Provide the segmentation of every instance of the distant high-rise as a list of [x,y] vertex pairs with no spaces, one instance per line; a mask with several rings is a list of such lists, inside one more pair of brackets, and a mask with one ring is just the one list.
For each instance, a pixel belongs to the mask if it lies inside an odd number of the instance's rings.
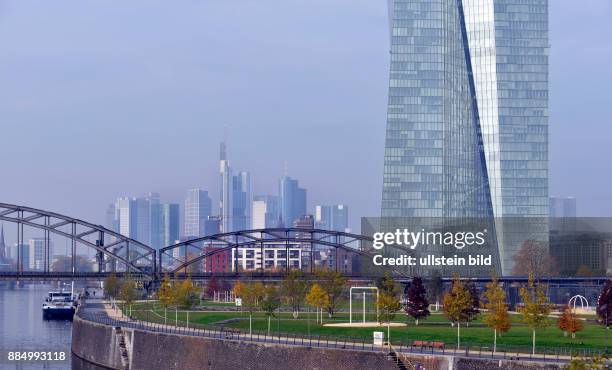
[[219,210],[219,215],[221,219],[221,232],[230,232],[233,226],[232,221],[232,213],[233,207],[232,203],[233,193],[233,178],[231,168],[227,156],[227,151],[225,142],[220,143],[220,187]]
[[116,204],[109,204],[106,211],[106,228],[107,228],[112,231],[116,232],[120,232],[119,229],[119,218],[117,213],[118,211]]
[[[391,55],[382,204],[382,217],[496,217],[498,247],[504,274],[512,270],[512,257],[520,247],[522,236],[509,234],[500,223],[501,218],[526,216],[548,219],[548,0],[389,0]],[[547,240],[547,228],[546,224],[528,232],[537,239]]]
[[216,234],[220,233],[220,218],[217,216],[209,216],[206,220],[204,226],[204,232],[203,236],[215,235]]
[[[151,245],[151,211],[150,207],[151,203],[150,198],[146,197],[141,197],[139,198],[135,198],[136,216],[136,234],[134,238],[135,239],[147,245]],[[157,202],[159,202],[158,194],[157,196]]]
[[251,229],[251,205],[253,198],[253,190],[252,177],[249,172],[243,171],[234,176],[228,160],[226,144],[223,141],[220,145],[220,195],[219,212],[221,232],[229,232],[237,230]]
[[130,238],[135,238],[137,225],[136,224],[136,204],[135,200],[128,197],[121,197],[117,199],[116,206],[118,230],[120,234]]
[[160,197],[159,193],[150,193],[148,198],[149,202],[149,222],[150,242],[150,246],[156,249],[164,247],[163,239],[164,239],[163,233],[162,214],[162,205],[160,202]]
[[255,196],[252,203],[252,229],[273,228],[278,227],[280,212],[280,201],[278,196],[266,195],[262,196]]
[[348,229],[348,206],[341,204],[328,206],[322,205],[317,205],[315,208],[315,225],[317,228],[344,232]]
[[151,193],[146,197],[118,197],[114,205],[107,207],[106,217],[107,228],[111,229],[125,236],[136,240],[147,245],[155,246],[157,249],[161,244],[160,217],[160,198],[158,193]]
[[30,245],[25,243],[19,244],[15,243],[13,251],[10,253],[9,258],[13,259],[15,263],[19,263],[18,259],[21,258],[22,266],[24,270],[28,270],[30,265]]
[[576,198],[572,197],[550,197],[549,205],[550,207],[550,217],[559,218],[574,218],[577,216],[576,205]]
[[180,209],[179,204],[161,204],[160,209],[160,220],[161,225],[160,232],[162,237],[161,240],[161,246],[168,246],[173,244],[179,239],[180,229]]
[[187,237],[198,237],[204,235],[204,223],[211,214],[212,202],[208,192],[200,189],[191,189],[187,191],[187,195],[185,199],[184,234]]
[[31,238],[28,242],[28,247],[29,251],[27,256],[24,255],[24,265],[27,263],[30,270],[44,270],[47,263],[50,270],[51,259],[53,248],[52,242],[49,240],[48,250],[45,249],[45,238]]
[[306,189],[300,188],[298,181],[287,176],[286,176],[279,180],[280,215],[280,219],[285,227],[290,227],[296,219],[306,214],[307,197],[307,193]]
[[[301,229],[306,229],[310,230],[314,229],[315,224],[313,215],[303,215],[294,220],[292,225],[289,225],[294,228]],[[295,232],[295,239],[310,239],[312,234],[302,232]]]
[[232,229],[229,231],[242,230],[247,230],[251,228],[251,218],[253,195],[252,177],[250,173],[243,170],[233,177],[232,208]]

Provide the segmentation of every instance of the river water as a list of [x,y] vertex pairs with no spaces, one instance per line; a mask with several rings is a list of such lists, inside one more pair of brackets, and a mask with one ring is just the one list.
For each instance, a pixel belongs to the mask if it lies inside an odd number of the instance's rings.
[[[8,285],[4,282],[0,282],[0,355],[0,369],[71,369],[70,355],[72,322],[68,321],[44,321],[42,315],[42,303],[49,290],[55,290],[52,285],[36,284],[21,286]],[[44,361],[9,361],[8,356],[11,351],[32,351],[45,352],[58,359],[64,354],[64,360]]]

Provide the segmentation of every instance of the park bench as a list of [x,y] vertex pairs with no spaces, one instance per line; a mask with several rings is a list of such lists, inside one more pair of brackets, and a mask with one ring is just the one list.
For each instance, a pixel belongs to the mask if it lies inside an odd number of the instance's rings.
[[444,349],[444,342],[434,341],[426,341],[416,340],[412,342],[412,347],[426,348],[435,349]]

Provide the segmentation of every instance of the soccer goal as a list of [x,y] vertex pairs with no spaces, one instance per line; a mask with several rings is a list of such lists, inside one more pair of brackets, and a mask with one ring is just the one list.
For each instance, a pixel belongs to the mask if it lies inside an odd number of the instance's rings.
[[354,290],[358,291],[362,291],[363,297],[363,323],[366,323],[366,295],[367,291],[374,290],[376,294],[376,299],[375,303],[376,311],[376,321],[378,321],[379,315],[378,307],[379,291],[379,287],[351,287],[349,295],[349,323],[353,324],[353,319],[352,315],[353,311],[352,303],[353,299],[353,292]]

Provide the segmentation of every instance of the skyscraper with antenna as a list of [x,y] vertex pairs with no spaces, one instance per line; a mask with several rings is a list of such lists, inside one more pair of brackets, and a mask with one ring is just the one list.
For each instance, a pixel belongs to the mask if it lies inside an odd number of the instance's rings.
[[219,209],[220,224],[221,232],[228,232],[232,231],[232,209],[233,207],[232,202],[233,194],[232,183],[233,181],[231,168],[227,156],[226,142],[224,141],[220,143],[220,160],[219,164],[220,178],[220,186]]
[[220,145],[220,198],[219,211],[221,232],[227,232],[250,229],[251,225],[251,210],[253,198],[253,192],[252,177],[250,173],[246,171],[241,171],[234,175],[228,159],[226,144],[224,140]]

